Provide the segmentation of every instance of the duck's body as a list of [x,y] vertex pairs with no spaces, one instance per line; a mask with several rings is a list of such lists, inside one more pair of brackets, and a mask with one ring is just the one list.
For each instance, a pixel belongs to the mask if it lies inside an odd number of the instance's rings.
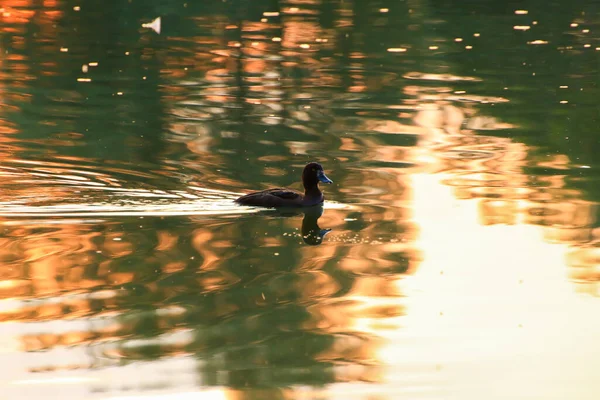
[[275,188],[247,194],[235,200],[238,204],[273,208],[290,207],[310,207],[324,202],[324,197],[318,186],[318,182],[333,183],[324,173],[321,165],[313,162],[308,164],[304,169],[302,179],[305,190],[304,194],[287,188]]
[[258,192],[249,193],[237,199],[236,202],[243,205],[269,207],[277,208],[282,207],[299,207],[315,205],[323,202],[323,194],[319,192],[319,196],[313,197],[306,196],[299,192],[285,188],[274,188]]

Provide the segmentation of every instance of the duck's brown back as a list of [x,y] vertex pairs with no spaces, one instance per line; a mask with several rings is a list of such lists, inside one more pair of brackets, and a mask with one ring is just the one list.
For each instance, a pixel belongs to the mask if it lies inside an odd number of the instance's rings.
[[250,193],[235,200],[236,203],[249,206],[270,207],[295,207],[302,206],[304,197],[301,193],[285,188],[274,188],[262,191]]

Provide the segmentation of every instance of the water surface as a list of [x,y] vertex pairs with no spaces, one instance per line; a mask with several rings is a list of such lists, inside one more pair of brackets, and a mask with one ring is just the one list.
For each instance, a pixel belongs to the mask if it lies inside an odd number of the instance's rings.
[[[10,399],[165,399],[169,397],[224,399],[596,399],[600,390],[596,372],[600,369],[598,275],[600,255],[597,69],[600,52],[598,7],[591,2],[528,2],[520,8],[492,2],[266,0],[213,2],[109,1],[93,4],[66,1],[4,0],[0,9],[0,390]],[[335,184],[325,187],[325,207],[288,213],[240,206],[232,201],[242,193],[279,185],[300,189],[299,176],[305,163],[319,160]]]

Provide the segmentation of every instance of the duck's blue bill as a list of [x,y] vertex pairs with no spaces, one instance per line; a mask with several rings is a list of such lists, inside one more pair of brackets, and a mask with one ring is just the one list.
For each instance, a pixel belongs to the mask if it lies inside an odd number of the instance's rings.
[[317,176],[320,182],[321,182],[325,183],[330,184],[334,182],[328,178],[324,173],[323,171],[318,171]]

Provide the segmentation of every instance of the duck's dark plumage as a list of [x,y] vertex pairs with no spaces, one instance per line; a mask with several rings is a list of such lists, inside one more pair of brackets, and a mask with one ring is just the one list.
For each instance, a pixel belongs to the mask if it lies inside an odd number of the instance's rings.
[[307,207],[322,203],[324,201],[324,197],[318,186],[318,182],[331,183],[333,182],[324,174],[322,166],[318,163],[312,162],[305,166],[302,176],[302,179],[305,190],[304,194],[287,188],[275,188],[257,192],[250,193],[235,200],[238,203],[243,205],[267,207],[273,208],[288,207]]

